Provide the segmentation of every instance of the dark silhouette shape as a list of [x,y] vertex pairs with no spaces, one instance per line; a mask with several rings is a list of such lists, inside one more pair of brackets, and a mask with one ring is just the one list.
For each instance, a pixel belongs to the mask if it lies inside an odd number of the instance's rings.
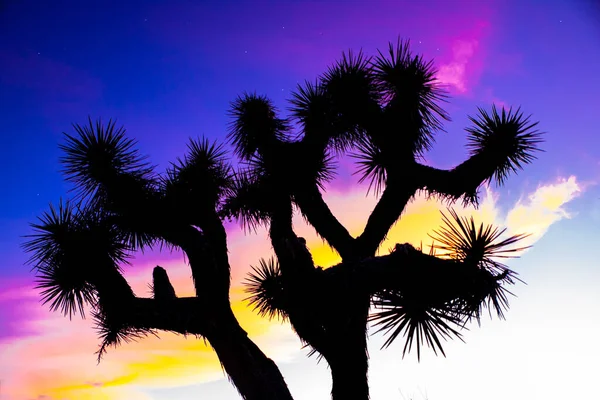
[[[401,42],[374,58],[348,53],[313,83],[307,82],[294,93],[290,118],[281,118],[267,97],[247,93],[232,102],[229,138],[244,165],[236,172],[229,166],[224,148],[205,139],[191,140],[185,157],[174,162],[165,174],[158,174],[135,149],[135,143],[111,122],[75,126],[76,135],[68,135],[62,147],[65,178],[75,184],[74,200],[49,209],[33,227],[36,231],[25,245],[38,276],[43,301],[67,315],[82,314],[84,303],[92,307],[102,343],[99,358],[109,346],[162,330],[201,336],[213,346],[227,374],[245,399],[292,399],[279,370],[247,336],[234,317],[229,302],[230,278],[224,218],[237,218],[248,230],[265,224],[277,259],[261,260],[246,282],[250,301],[261,315],[286,319],[306,345],[328,362],[333,376],[333,399],[369,399],[366,327],[370,320],[389,334],[386,346],[401,335],[406,338],[404,354],[415,344],[419,358],[423,344],[443,354],[441,340],[460,336],[459,328],[472,318],[479,320],[483,308],[494,308],[501,318],[508,304],[506,285],[514,283],[517,274],[495,260],[525,248],[511,247],[525,235],[500,239],[505,231],[460,217],[452,210],[444,218],[444,226],[432,236],[434,242],[428,255],[409,244],[397,244],[388,255],[375,256],[378,247],[417,190],[452,202],[477,203],[478,186],[493,179],[501,185],[509,174],[531,162],[541,138],[533,123],[518,110],[480,110],[468,131],[470,158],[449,171],[421,164],[421,158],[448,117],[439,104],[447,96],[436,81],[433,64],[411,54],[407,42]],[[334,157],[352,151],[362,180],[370,180],[370,188],[382,194],[361,235],[355,238],[339,223],[322,198],[321,190],[334,175]],[[181,248],[189,260],[197,296],[178,298],[165,270],[157,266],[153,273],[152,298],[136,297],[120,272],[132,251],[158,245]],[[304,239],[296,235],[291,224],[295,207],[342,258],[341,264],[325,269],[315,266]],[[370,305],[380,310],[369,316]],[[294,133],[295,122],[301,132]]]
[[[489,227],[476,227],[474,222],[462,220],[452,212],[435,238],[446,259],[423,253],[407,244],[399,245],[388,256],[374,257],[377,249],[410,200],[419,190],[452,202],[462,198],[465,203],[477,203],[477,192],[480,184],[494,180],[501,185],[509,175],[532,161],[541,138],[533,123],[518,110],[480,110],[468,132],[470,159],[450,170],[440,170],[420,163],[421,156],[433,145],[434,137],[448,116],[439,104],[448,97],[435,79],[433,64],[411,54],[408,42],[398,41],[397,45],[390,44],[388,53],[372,58],[349,52],[314,82],[305,82],[292,96],[290,118],[281,118],[269,100],[255,94],[244,94],[233,103],[230,137],[237,155],[248,165],[237,177],[236,189],[224,208],[250,228],[259,224],[267,225],[277,260],[262,261],[247,281],[251,301],[262,315],[285,317],[303,341],[328,362],[333,378],[332,396],[336,399],[368,399],[366,326],[369,319],[390,333],[386,345],[401,335],[406,337],[405,353],[415,342],[418,356],[423,343],[443,353],[441,339],[459,335],[458,328],[471,318],[479,318],[483,306],[496,308],[500,317],[508,305],[504,283],[513,283],[516,274],[490,257],[511,255],[510,246],[522,239],[522,234],[501,241],[502,231]],[[356,160],[361,181],[370,180],[370,188],[382,194],[361,235],[354,239],[338,221],[322,199],[321,188],[333,177],[335,156],[349,152]],[[295,206],[321,237],[342,256],[343,263],[324,270],[315,267],[303,240],[295,235],[291,220]],[[370,305],[381,307],[381,311],[369,316]],[[299,127],[299,134],[294,133],[294,124]]]

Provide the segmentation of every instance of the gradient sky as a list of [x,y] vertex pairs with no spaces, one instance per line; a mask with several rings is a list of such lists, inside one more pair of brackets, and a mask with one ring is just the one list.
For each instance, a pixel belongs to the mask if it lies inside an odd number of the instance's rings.
[[[435,60],[441,79],[453,95],[447,107],[453,119],[426,160],[434,166],[451,167],[466,157],[464,129],[477,106],[514,105],[533,115],[547,135],[540,159],[502,187],[483,188],[481,209],[460,211],[481,221],[498,223],[514,233],[529,232],[534,247],[509,264],[529,283],[514,288],[516,295],[506,321],[484,321],[479,329],[475,324],[465,336],[467,343],[451,342],[446,347],[447,358],[436,358],[428,351],[419,364],[412,354],[401,360],[402,342],[381,352],[382,336],[373,335],[369,348],[372,358],[370,376],[373,400],[412,398],[433,400],[518,399],[588,399],[597,396],[596,382],[600,352],[600,274],[596,257],[600,219],[600,144],[597,117],[600,107],[600,7],[595,0],[340,1],[47,1],[4,0],[0,2],[0,170],[2,181],[0,204],[0,400],[52,399],[87,400],[239,399],[238,394],[222,374],[215,354],[200,341],[166,334],[110,350],[103,362],[96,366],[97,339],[88,320],[68,320],[40,305],[20,244],[30,221],[68,192],[59,172],[57,145],[72,123],[84,123],[87,116],[117,119],[161,167],[183,152],[188,137],[201,135],[222,140],[226,132],[228,103],[243,91],[256,91],[271,97],[281,109],[298,82],[316,77],[348,47],[372,54],[400,36],[411,39],[413,50]],[[234,308],[243,326],[280,367],[296,400],[327,399],[331,384],[326,364],[307,357],[287,325],[261,319],[244,305],[240,283],[251,264],[272,253],[264,231],[251,236],[232,226],[229,231]],[[325,194],[334,212],[354,234],[359,233],[376,200],[346,172]],[[180,254],[149,254],[140,257],[126,273],[138,295],[146,294],[154,264],[167,268],[179,295],[192,294],[190,274]],[[440,225],[439,203],[416,197],[382,248],[406,241],[417,244]],[[299,219],[297,231],[307,239],[316,261],[326,267],[337,259]]]

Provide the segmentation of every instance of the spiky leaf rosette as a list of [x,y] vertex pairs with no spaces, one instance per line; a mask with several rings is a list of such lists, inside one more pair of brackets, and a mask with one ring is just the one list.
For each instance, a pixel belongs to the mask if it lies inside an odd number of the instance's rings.
[[225,201],[220,211],[221,215],[226,218],[235,218],[241,222],[243,228],[250,231],[268,223],[272,211],[275,206],[275,201],[274,197],[275,189],[271,180],[266,176],[262,175],[256,171],[250,170],[240,170],[235,174],[232,189],[232,193]]
[[83,319],[85,316],[84,309],[86,305],[92,305],[95,301],[95,288],[87,282],[85,272],[80,263],[69,251],[73,249],[78,240],[78,228],[74,216],[75,211],[70,203],[60,201],[58,208],[51,205],[49,211],[43,213],[38,223],[30,224],[35,231],[23,245],[24,250],[32,255],[28,261],[36,272],[37,289],[41,289],[42,303],[49,304],[52,311],[59,311],[70,318],[78,312]]
[[269,180],[280,193],[291,193],[296,188],[315,184],[322,188],[335,177],[336,162],[333,153],[326,147],[315,147],[306,142],[282,142],[275,144],[267,153],[254,155],[247,163],[250,172]]
[[427,297],[416,293],[408,293],[393,290],[381,293],[374,299],[373,304],[382,311],[372,314],[369,318],[371,322],[375,322],[374,326],[379,327],[378,331],[385,331],[389,335],[382,347],[387,347],[401,335],[406,339],[403,351],[403,358],[412,348],[414,342],[416,346],[417,356],[420,361],[421,346],[426,345],[432,349],[436,355],[438,350],[445,356],[441,341],[456,337],[462,340],[459,330],[461,321],[454,311],[452,305],[446,305],[436,306],[428,303]]
[[482,108],[478,108],[479,115],[475,117],[469,117],[474,126],[466,129],[469,134],[467,145],[470,150],[471,155],[480,155],[482,160],[491,167],[485,169],[491,171],[488,180],[494,179],[499,185],[503,184],[510,173],[515,173],[531,162],[536,159],[534,152],[541,151],[538,146],[543,141],[541,137],[543,133],[536,129],[538,122],[531,122],[531,116],[524,116],[519,107],[514,112],[511,106],[507,111],[503,106],[500,113],[493,104],[491,114]]
[[289,110],[293,119],[299,122],[302,129],[300,134],[296,137],[296,141],[303,141],[308,143],[315,148],[324,148],[330,146],[337,151],[343,151],[351,145],[353,139],[352,132],[345,132],[343,127],[338,126],[338,116],[335,115],[332,108],[331,99],[327,94],[322,84],[318,80],[315,82],[305,81],[304,84],[299,84],[296,90],[292,92],[292,98],[289,100],[290,104]]
[[360,175],[359,183],[369,180],[368,194],[372,188],[377,196],[385,186],[387,177],[386,169],[389,167],[388,161],[379,147],[373,143],[372,138],[364,136],[356,140],[355,145],[356,151],[350,157],[357,159],[358,170],[354,173]]
[[122,230],[128,232],[127,242],[137,248],[151,246],[154,242],[155,237],[150,231],[151,219],[147,216],[156,214],[155,206],[157,199],[153,169],[135,147],[136,142],[126,137],[124,128],[116,128],[115,122],[111,120],[105,126],[99,118],[94,124],[90,118],[88,125],[74,125],[76,135],[65,134],[66,142],[59,146],[64,153],[60,159],[66,179],[75,184],[76,199],[93,207],[112,214],[119,219]]
[[283,319],[287,318],[286,306],[287,302],[282,280],[281,272],[277,261],[273,258],[268,260],[260,259],[258,267],[252,267],[252,271],[248,276],[245,282],[246,292],[250,295],[247,299],[260,316],[266,316],[270,319],[277,317]]
[[461,217],[454,209],[448,209],[449,216],[441,211],[443,224],[439,230],[434,230],[434,235],[429,235],[433,240],[439,242],[434,246],[442,251],[442,255],[490,270],[491,272],[502,273],[506,268],[493,258],[515,258],[519,256],[514,253],[522,252],[531,246],[514,247],[513,245],[529,236],[528,234],[518,234],[502,239],[501,238],[506,232],[506,228],[501,229],[493,225],[475,224],[474,217]]
[[302,134],[296,138],[316,149],[330,148],[339,154],[350,148],[358,135],[354,125],[344,120],[344,116],[336,112],[332,99],[325,90],[324,85],[319,81],[314,83],[307,81],[303,85],[299,85],[292,95],[290,110],[293,118],[297,120],[302,127]]
[[346,123],[346,132],[351,133],[356,125],[364,127],[369,124],[374,111],[378,110],[378,93],[374,84],[371,69],[371,59],[361,52],[355,53],[350,50],[342,54],[342,58],[328,69],[321,78],[321,83],[330,102],[334,115],[340,115]]
[[412,54],[410,50],[410,41],[398,40],[396,47],[390,42],[387,56],[380,51],[378,56],[373,60],[373,76],[384,105],[384,115],[385,125],[390,124],[396,135],[389,135],[389,132],[381,132],[386,136],[378,139],[391,143],[408,146],[410,151],[417,156],[430,149],[433,142],[436,131],[443,130],[443,121],[449,121],[449,116],[438,104],[446,100],[447,94],[440,84],[436,77],[437,72],[433,65],[433,61],[425,61],[422,56]]
[[119,264],[127,263],[129,248],[125,243],[120,232],[111,221],[100,213],[89,209],[76,209],[69,203],[60,202],[58,208],[53,206],[39,218],[39,223],[32,224],[34,232],[23,246],[26,252],[31,253],[30,262],[37,274],[38,288],[42,289],[42,303],[49,303],[52,310],[59,310],[70,317],[77,311],[84,317],[84,305],[95,305],[96,289],[89,280],[98,274],[98,269],[106,266],[97,265],[100,258],[105,259],[117,268]]
[[441,251],[440,256],[462,261],[465,265],[480,269],[481,273],[473,281],[473,287],[467,287],[467,291],[459,301],[463,303],[462,307],[467,319],[473,316],[479,319],[483,307],[493,307],[500,318],[504,317],[504,310],[508,309],[508,303],[507,294],[511,293],[501,285],[504,282],[512,285],[518,279],[515,272],[495,259],[516,258],[518,253],[530,247],[526,246],[515,247],[514,245],[528,236],[527,234],[517,234],[502,239],[506,231],[492,225],[486,225],[482,223],[477,227],[473,218],[461,217],[453,209],[449,209],[449,216],[442,212],[443,226],[431,236],[433,240],[439,243],[433,246]]
[[116,121],[109,120],[105,126],[99,118],[95,123],[89,117],[87,125],[73,125],[76,135],[65,134],[66,142],[58,147],[65,153],[60,159],[67,181],[74,183],[78,196],[82,198],[88,198],[110,189],[111,185],[124,186],[118,184],[119,177],[125,175],[131,177],[132,181],[143,180],[150,180],[154,170],[146,161],[146,157],[140,155],[139,151],[135,148],[136,142],[132,139],[127,138],[123,127],[116,128]]
[[232,102],[229,114],[232,119],[229,128],[228,138],[233,145],[238,156],[244,160],[249,160],[259,149],[271,146],[274,143],[285,140],[290,130],[289,124],[286,120],[278,118],[276,109],[270,100],[265,96],[245,93]]
[[233,172],[227,161],[227,153],[223,146],[210,142],[205,138],[189,141],[187,155],[182,159],[178,159],[167,171],[163,184],[163,189],[166,200],[171,204],[171,210],[183,216],[192,216],[207,210],[211,211],[215,209],[225,197],[231,194],[233,183]]

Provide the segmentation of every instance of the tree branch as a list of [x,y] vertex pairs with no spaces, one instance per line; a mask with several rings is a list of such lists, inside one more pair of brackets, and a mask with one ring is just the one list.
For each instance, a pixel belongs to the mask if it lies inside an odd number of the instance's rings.
[[280,201],[280,207],[271,213],[270,221],[269,236],[275,253],[280,264],[284,279],[304,279],[303,274],[314,270],[314,265],[311,254],[306,246],[306,242],[303,238],[299,238],[293,230],[292,221],[292,208],[291,201],[282,198]]
[[391,174],[395,171],[389,171],[387,185],[381,197],[369,217],[363,232],[357,239],[354,248],[356,252],[353,259],[358,259],[374,255],[379,246],[386,236],[393,225],[399,218],[408,202],[420,188],[432,193],[440,194],[454,200],[466,195],[470,201],[476,201],[476,193],[480,185],[491,178],[496,170],[498,161],[488,155],[477,153],[459,165],[449,170],[438,169],[415,162],[401,168],[401,173]]
[[[160,299],[142,298],[135,296],[128,282],[116,268],[110,267],[93,274],[89,280],[96,290],[99,303],[109,318],[115,316],[117,321],[125,318],[128,326],[141,330],[156,329],[186,334],[204,335],[206,328],[206,316],[202,313],[201,300],[195,297]],[[163,268],[165,277],[169,278]]]
[[352,260],[354,261],[374,256],[377,250],[387,235],[392,226],[397,222],[410,199],[412,198],[419,187],[418,182],[418,177],[415,173],[415,162],[411,161],[402,163],[398,162],[385,168],[386,173],[385,180],[385,188],[375,207],[369,216],[363,232],[357,238],[353,248],[354,252]]
[[294,200],[307,220],[314,228],[319,235],[327,241],[329,245],[337,251],[343,259],[350,257],[354,240],[348,231],[338,220],[333,214],[324,200],[316,184],[314,184],[309,187],[304,187],[294,192]]
[[449,197],[453,199],[457,199],[464,195],[469,196],[474,196],[479,186],[487,180],[491,179],[496,169],[493,161],[479,154],[475,154],[465,161],[452,169],[444,170],[420,164],[415,165],[416,176],[419,176],[419,187],[430,192],[441,194]]
[[399,218],[408,202],[415,193],[417,188],[410,180],[390,179],[381,197],[369,217],[362,234],[356,240],[353,260],[358,260],[367,257],[374,256],[380,245],[386,237],[389,231]]
[[373,296],[386,290],[397,290],[412,293],[419,293],[419,298],[426,298],[429,304],[442,304],[460,299],[489,284],[505,278],[502,274],[496,276],[487,270],[451,259],[445,259],[426,254],[407,243],[402,245],[397,244],[394,251],[388,255],[368,258],[355,262],[348,263],[344,262],[323,271],[325,279],[334,282],[340,279],[338,275],[346,276],[351,275],[351,281],[356,290],[367,291]]

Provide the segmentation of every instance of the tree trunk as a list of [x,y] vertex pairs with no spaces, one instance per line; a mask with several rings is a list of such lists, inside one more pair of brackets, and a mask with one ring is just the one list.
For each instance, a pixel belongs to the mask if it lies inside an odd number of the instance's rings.
[[340,347],[336,346],[335,350],[329,354],[326,358],[330,366],[332,379],[332,400],[369,400],[368,369],[368,355],[366,349],[366,337],[363,326],[362,330],[364,340],[357,339],[351,340],[345,338],[339,341]]
[[248,336],[232,315],[224,322],[220,321],[212,332],[205,336],[216,352],[225,371],[242,396],[246,400],[293,400],[284,379],[275,363],[262,352],[259,348]]
[[351,306],[342,312],[337,314],[329,329],[331,329],[328,339],[328,345],[324,355],[330,367],[332,378],[332,400],[369,400],[368,371],[368,359],[366,330],[369,306],[369,295],[363,298],[358,298],[351,302]]

